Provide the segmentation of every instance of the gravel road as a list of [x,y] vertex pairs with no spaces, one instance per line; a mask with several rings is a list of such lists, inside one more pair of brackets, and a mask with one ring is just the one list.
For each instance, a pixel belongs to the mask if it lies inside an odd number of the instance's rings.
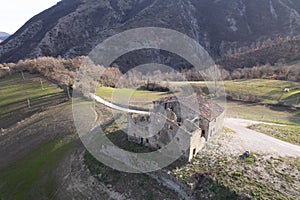
[[[226,118],[224,122],[224,126],[236,132],[229,141],[228,145],[235,149],[235,151],[244,151],[248,150],[253,152],[283,156],[300,157],[300,146],[294,145],[280,140],[272,137],[247,128],[248,126],[256,124],[261,124],[265,122],[253,121],[249,120],[230,118]],[[270,124],[269,122],[265,124]]]

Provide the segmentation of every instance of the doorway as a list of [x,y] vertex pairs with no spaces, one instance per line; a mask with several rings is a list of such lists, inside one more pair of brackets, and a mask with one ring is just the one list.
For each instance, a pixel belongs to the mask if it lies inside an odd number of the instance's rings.
[[193,151],[193,157],[196,153],[196,148],[194,148]]
[[205,130],[202,130],[201,137],[204,137],[205,139]]

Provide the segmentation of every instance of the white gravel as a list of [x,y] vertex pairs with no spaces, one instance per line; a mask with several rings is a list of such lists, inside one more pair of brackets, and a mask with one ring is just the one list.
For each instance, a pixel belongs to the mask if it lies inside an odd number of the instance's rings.
[[[234,135],[233,133],[228,141],[228,143],[224,145],[232,148],[230,149],[235,152],[239,151],[240,152],[248,150],[248,151],[260,153],[264,154],[268,154],[280,156],[300,157],[300,146],[291,144],[287,142],[282,141],[272,137],[247,128],[249,126],[255,124],[271,124],[262,122],[247,120],[242,119],[226,118],[224,122],[224,126],[236,132]],[[277,125],[276,123],[272,125]]]

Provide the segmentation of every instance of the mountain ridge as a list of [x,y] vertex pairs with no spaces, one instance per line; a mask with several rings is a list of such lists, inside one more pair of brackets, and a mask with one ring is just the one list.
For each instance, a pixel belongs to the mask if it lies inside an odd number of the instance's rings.
[[132,28],[145,27],[160,27],[173,29],[186,34],[196,40],[215,58],[219,58],[223,56],[231,49],[248,46],[258,41],[296,35],[300,34],[300,2],[296,0],[271,0],[261,1],[255,0],[251,1],[237,0],[217,0],[213,1],[207,0],[188,0],[184,1],[180,0],[109,0],[94,1],[80,0],[62,0],[61,2],[30,19],[26,24],[7,40],[0,45],[0,63],[7,62],[15,62],[21,59],[43,56],[61,56],[67,58],[86,55],[98,44],[110,36]]
[[5,40],[11,35],[8,33],[4,32],[0,32],[0,42]]

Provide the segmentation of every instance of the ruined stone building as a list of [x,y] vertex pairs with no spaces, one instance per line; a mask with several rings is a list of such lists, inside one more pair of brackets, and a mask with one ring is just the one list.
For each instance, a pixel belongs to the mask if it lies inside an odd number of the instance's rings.
[[156,149],[165,148],[169,148],[168,156],[176,156],[180,150],[181,158],[189,162],[201,150],[205,144],[221,132],[224,115],[224,109],[210,100],[198,96],[195,95],[182,98],[174,97],[163,98],[153,102],[153,111],[148,115],[128,114],[128,140]]

